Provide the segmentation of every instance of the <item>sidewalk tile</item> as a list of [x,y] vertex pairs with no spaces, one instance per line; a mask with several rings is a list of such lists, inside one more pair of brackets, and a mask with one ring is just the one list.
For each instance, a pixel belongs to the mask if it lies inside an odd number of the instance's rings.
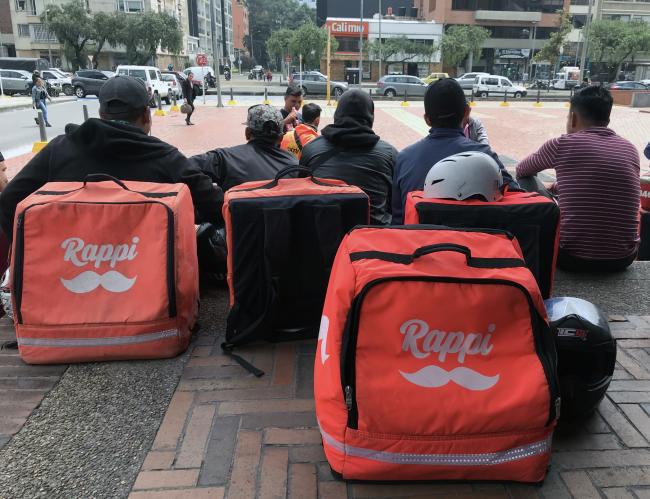
[[193,408],[192,414],[183,438],[179,454],[174,465],[175,468],[197,468],[201,466],[202,461],[205,448],[210,432],[216,407],[205,405],[200,405]]
[[318,494],[317,487],[316,470],[313,464],[300,463],[298,464],[291,464],[289,471],[289,490],[288,499],[317,499]]
[[179,439],[182,433],[188,413],[192,403],[193,398],[193,394],[184,392],[177,391],[172,398],[169,406],[152,447],[155,450],[175,450]]
[[639,432],[648,440],[650,440],[650,418],[640,406],[636,404],[620,404],[619,407],[625,414]]
[[338,481],[325,482],[319,481],[318,485],[319,499],[345,499],[349,497],[347,491],[347,486],[345,483]]
[[150,451],[147,455],[144,462],[142,466],[142,470],[160,470],[172,468],[171,467],[175,456],[175,452],[171,451]]
[[206,403],[224,401],[259,400],[263,400],[276,398],[285,399],[291,395],[290,387],[268,387],[264,388],[239,389],[227,390],[217,390],[200,392],[196,394],[196,403]]
[[650,392],[609,392],[608,395],[614,403],[650,403]]
[[238,438],[228,492],[228,499],[247,499],[255,497],[257,477],[257,471],[260,459],[261,451],[261,433],[253,431],[239,431]]
[[317,444],[321,442],[321,433],[316,429],[293,429],[271,428],[265,431],[264,443],[268,445],[286,445]]
[[646,369],[633,357],[624,349],[618,349],[617,354],[617,362],[628,372],[637,379],[641,380],[650,379],[650,372]]
[[636,499],[634,495],[625,488],[606,488],[602,490],[607,498],[608,499]]
[[643,466],[639,467],[635,467],[613,468],[594,470],[589,471],[592,480],[595,485],[601,487],[614,487],[637,486],[650,486],[650,466]]
[[605,396],[599,407],[598,411],[621,439],[627,447],[645,447],[649,444],[642,436],[608,398]]
[[240,422],[240,418],[235,416],[217,417],[214,418],[207,449],[201,470],[199,481],[200,485],[224,485],[228,482],[230,473],[238,430]]
[[623,467],[630,466],[650,466],[650,450],[646,449],[633,449],[629,450],[582,451],[564,452],[553,454],[553,462],[563,470],[593,469],[598,468]]
[[315,403],[313,399],[271,399],[273,400],[253,401],[225,402],[219,405],[219,415],[228,415],[254,413],[300,412],[310,412],[315,410]]
[[304,413],[270,413],[258,414],[256,413],[243,415],[241,429],[261,429],[270,427],[279,428],[310,427],[317,426],[316,415],[312,412]]
[[398,498],[416,496],[420,496],[424,494],[441,497],[450,497],[456,495],[472,495],[472,486],[468,483],[455,483],[447,484],[427,483],[425,484],[396,484],[392,485],[376,484],[353,484],[351,488],[354,499],[389,498]]
[[326,461],[326,457],[322,445],[318,444],[319,445],[297,446],[292,446],[289,450],[289,460],[293,463],[317,463]]
[[224,496],[224,487],[210,487],[208,488],[193,488],[177,489],[162,491],[145,491],[133,492],[129,495],[129,499],[222,499]]
[[561,475],[571,493],[575,499],[593,499],[600,495],[590,480],[588,475],[583,471],[571,472],[566,472]]
[[275,347],[275,358],[272,382],[272,386],[288,386],[293,384],[294,378],[294,373],[296,361],[296,344],[287,342],[278,344]]
[[199,474],[199,470],[166,470],[162,471],[141,471],[136,480],[133,487],[134,490],[168,488],[191,487],[196,485]]
[[288,448],[265,447],[260,474],[260,484],[259,497],[266,499],[285,499],[287,491]]

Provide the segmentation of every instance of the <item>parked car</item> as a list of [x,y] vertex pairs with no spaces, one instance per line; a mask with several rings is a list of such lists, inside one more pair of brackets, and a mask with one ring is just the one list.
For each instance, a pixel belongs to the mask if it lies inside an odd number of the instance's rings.
[[[203,94],[202,82],[196,78],[192,80],[194,97],[202,96]],[[162,74],[172,74],[176,75],[176,76],[180,86],[183,81],[187,79],[187,76],[183,73],[175,71],[163,71]],[[179,88],[182,97],[182,88],[183,87]]]
[[641,82],[631,81],[618,81],[610,84],[608,87],[611,90],[649,90],[648,86]]
[[65,76],[70,78],[75,74],[68,71],[64,71],[63,69],[59,68],[49,68],[49,69],[57,72],[64,75]]
[[179,77],[172,73],[162,72],[161,74],[162,80],[166,82],[168,86],[169,95],[178,99],[182,97],[182,93],[181,82],[179,79]]
[[506,93],[516,98],[520,98],[527,95],[527,90],[523,86],[513,85],[511,81],[506,77],[495,75],[480,75],[475,78],[475,83],[472,89],[472,91],[476,97],[487,97],[491,94],[500,95],[504,95]]
[[88,95],[98,95],[101,88],[110,77],[106,72],[98,70],[78,70],[70,81],[73,87],[74,93],[78,98],[83,98]]
[[448,73],[440,72],[434,72],[424,78],[422,78],[422,81],[427,84],[430,84],[439,79],[444,78],[449,78],[449,77]]
[[383,76],[377,83],[378,92],[386,96],[392,97],[405,95],[405,91],[408,96],[424,96],[428,87],[429,86],[420,79],[414,76],[402,75]]
[[12,57],[0,57],[0,68],[5,69],[20,70],[27,71],[31,74],[36,70],[40,71],[49,69],[49,64],[46,59],[38,58]]
[[5,95],[23,94],[27,94],[30,92],[32,84],[31,74],[27,71],[19,70],[0,69],[0,77],[2,80],[2,84]]
[[41,75],[45,80],[46,82],[62,91],[65,95],[69,96],[73,95],[74,91],[72,84],[71,78],[61,73],[57,70],[51,69],[41,71]]
[[214,78],[215,72],[212,67],[208,66],[201,67],[200,65],[195,67],[190,67],[186,68],[183,72],[186,77],[191,71],[194,75],[194,81],[199,83],[202,88],[203,84],[203,79],[206,78],[206,88],[209,87],[209,75],[212,75]]
[[116,73],[119,75],[126,75],[140,79],[144,81],[152,100],[152,104],[155,104],[156,99],[156,95],[160,96],[160,99],[165,101],[167,104],[171,104],[171,94],[168,86],[166,82],[162,80],[162,76],[160,71],[158,68],[151,66],[141,66],[121,65],[117,67]]
[[[302,73],[294,73],[291,77],[288,84],[291,85],[301,86],[305,95],[309,94],[326,95],[327,89],[327,78],[319,72],[304,72]],[[330,81],[330,91],[333,96],[338,97],[348,90],[348,83],[335,81]]]
[[476,77],[482,75],[488,75],[488,73],[480,72],[469,72],[471,73],[466,73],[455,79],[460,84],[461,88],[466,89],[472,89],[475,82]]

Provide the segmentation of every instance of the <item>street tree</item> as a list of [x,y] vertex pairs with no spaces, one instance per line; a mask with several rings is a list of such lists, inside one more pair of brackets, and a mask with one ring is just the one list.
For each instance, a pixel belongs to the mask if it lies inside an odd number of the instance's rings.
[[[49,5],[46,7],[47,11],[47,24],[48,28],[56,37],[63,46],[64,52],[74,68],[81,68],[86,67],[87,44],[91,41],[94,35],[93,19],[85,4],[82,0],[72,0],[71,2],[60,5]],[[45,12],[41,16],[41,21],[45,24]]]
[[481,48],[485,41],[490,38],[490,32],[485,28],[474,25],[453,25],[447,29],[442,38],[441,45],[442,56],[445,64],[454,67],[458,67],[468,56],[472,60],[481,58]]
[[632,58],[638,53],[650,52],[650,29],[647,24],[641,21],[626,22],[618,20],[597,20],[591,26],[589,37],[589,49],[591,61],[601,63],[605,66],[610,80],[616,79],[621,70],[623,63]]
[[[289,44],[291,53],[295,55],[302,55],[305,67],[314,68],[320,67],[320,61],[327,49],[327,31],[318,27],[314,24],[310,22],[300,27],[294,34]],[[334,51],[338,48],[338,43],[333,36],[331,39],[331,50]]]
[[405,36],[389,38],[383,38],[381,45],[378,39],[367,44],[367,48],[369,55],[372,59],[377,59],[381,56],[382,61],[388,61],[392,62],[403,63],[418,57],[430,60],[439,48],[437,44],[433,43],[428,45],[414,40],[409,39]]
[[91,54],[93,59],[93,67],[97,69],[99,56],[106,43],[116,46],[119,41],[119,34],[124,26],[124,17],[117,13],[98,12],[94,14],[92,21],[93,32],[92,33],[92,40],[90,40],[88,45],[91,50]]
[[552,33],[542,49],[538,51],[534,58],[535,61],[548,61],[554,69],[560,58],[561,53],[566,43],[566,38],[573,28],[571,17],[568,11],[561,10],[556,12],[559,16],[559,25],[558,30]]
[[274,33],[283,29],[297,30],[303,25],[310,22],[315,23],[315,10],[304,5],[295,0],[246,0],[249,14],[249,36],[244,39],[245,45],[260,64],[267,66],[269,58],[266,43]]
[[283,29],[273,33],[266,42],[266,49],[270,60],[276,63],[277,67],[281,67],[281,62],[284,57],[291,54],[291,42],[294,36],[294,30]]
[[127,59],[130,64],[144,65],[154,58],[159,49],[177,55],[182,49],[183,34],[177,19],[164,12],[147,12],[136,16],[120,14],[122,24],[122,28],[116,37],[116,42],[125,46]]

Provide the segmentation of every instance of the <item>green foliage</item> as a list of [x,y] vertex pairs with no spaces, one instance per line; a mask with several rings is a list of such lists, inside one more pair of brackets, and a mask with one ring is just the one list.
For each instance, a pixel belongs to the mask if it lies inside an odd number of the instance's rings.
[[[86,67],[86,46],[92,38],[94,34],[93,20],[83,1],[79,0],[72,0],[71,2],[61,5],[47,5],[48,21],[48,29],[53,32],[59,41],[63,46],[65,52],[71,60],[73,67],[77,68]],[[45,24],[45,12],[41,16],[41,21]]]
[[93,56],[93,66],[97,68],[99,56],[105,44],[109,43],[115,46],[118,42],[118,34],[122,28],[123,20],[122,16],[117,13],[111,13],[99,12],[94,15],[92,21],[93,33],[91,42],[89,42],[89,47],[92,47],[91,55]]
[[[327,49],[327,30],[318,28],[315,24],[310,22],[303,25],[296,31],[289,44],[291,53],[295,55],[302,55],[303,59],[304,67],[311,68],[316,68],[320,67],[320,61]],[[332,42],[331,47],[334,52],[338,48],[338,43],[334,37],[331,37]]]
[[618,20],[599,20],[592,23],[589,34],[589,46],[590,58],[592,62],[598,62],[606,64],[610,74],[610,79],[615,79],[619,72],[623,63],[637,53],[642,52],[650,52],[650,27],[645,23],[641,21],[626,22]]
[[[297,30],[303,25],[310,22],[314,24],[316,20],[315,10],[297,2],[297,0],[246,0],[249,12],[249,31],[251,35],[244,40],[247,47],[260,64],[268,66],[268,56],[265,43],[275,33],[283,29]],[[251,36],[253,40],[253,45],[251,51]]]
[[566,43],[565,38],[570,33],[573,28],[570,15],[568,11],[561,10],[557,12],[560,17],[560,22],[558,31],[552,33],[546,43],[539,52],[538,51],[534,58],[537,61],[549,61],[553,67],[560,57],[561,48],[565,46]]
[[394,62],[405,62],[416,57],[421,57],[431,59],[439,47],[435,43],[431,45],[426,45],[409,39],[405,36],[392,38],[384,38],[381,47],[381,54],[380,54],[380,45],[379,40],[374,40],[367,44],[367,49],[371,58],[376,59],[381,55],[382,60]]
[[277,61],[283,59],[286,55],[290,55],[291,51],[290,47],[291,41],[294,36],[294,30],[282,29],[281,30],[274,32],[266,42],[266,49],[270,58]]
[[156,55],[159,46],[161,50],[176,54],[182,50],[182,30],[177,20],[165,12],[160,13],[154,12],[147,12],[136,16],[123,14],[120,15],[122,28],[117,34],[116,41],[125,46],[127,58],[130,64],[143,65]]
[[482,27],[474,25],[454,25],[447,29],[442,38],[441,47],[444,63],[454,67],[460,65],[467,57],[472,52],[475,59],[479,59],[481,54],[481,47],[486,40],[490,38],[490,32],[486,29]]

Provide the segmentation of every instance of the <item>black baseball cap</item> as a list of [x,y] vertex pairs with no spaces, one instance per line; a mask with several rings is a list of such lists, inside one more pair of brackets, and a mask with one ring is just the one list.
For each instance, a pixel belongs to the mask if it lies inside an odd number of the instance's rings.
[[425,114],[434,122],[454,119],[461,120],[467,105],[467,100],[463,90],[456,80],[449,78],[442,78],[428,86],[424,100]]
[[150,99],[145,83],[140,79],[124,75],[117,75],[108,80],[101,88],[99,94],[100,112],[108,115],[115,114],[121,114],[140,111],[148,107]]

